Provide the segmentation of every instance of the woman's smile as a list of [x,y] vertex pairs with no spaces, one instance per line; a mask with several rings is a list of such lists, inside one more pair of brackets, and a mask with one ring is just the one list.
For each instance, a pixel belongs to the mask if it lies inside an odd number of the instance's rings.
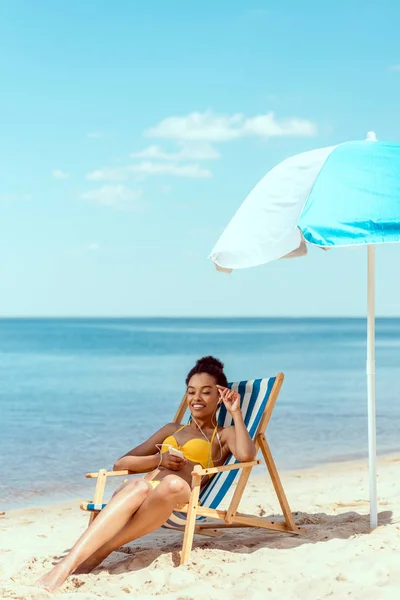
[[205,408],[206,405],[203,403],[196,401],[192,403],[191,406],[194,410],[200,410],[204,408]]

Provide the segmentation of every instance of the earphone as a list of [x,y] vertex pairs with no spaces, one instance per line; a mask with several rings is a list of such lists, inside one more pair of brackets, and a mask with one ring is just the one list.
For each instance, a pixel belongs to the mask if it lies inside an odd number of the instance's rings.
[[[215,432],[218,442],[220,450],[220,456],[218,460],[218,461],[221,460],[223,454],[221,442],[220,437],[218,430],[218,425],[216,421],[215,423]],[[201,427],[193,416],[191,414],[191,418],[194,422],[199,430],[208,442],[210,442],[210,441],[207,436],[203,431]],[[210,448],[209,459],[210,460],[212,452],[212,447],[210,444]]]

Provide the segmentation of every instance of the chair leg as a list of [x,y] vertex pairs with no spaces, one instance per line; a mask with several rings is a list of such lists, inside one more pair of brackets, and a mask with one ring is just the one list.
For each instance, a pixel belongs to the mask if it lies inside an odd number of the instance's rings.
[[292,531],[298,531],[298,528],[295,522],[282,484],[268,444],[264,434],[259,434],[259,444],[276,493],[287,525]]
[[[98,504],[102,503],[105,488],[107,477],[107,469],[101,469],[98,473],[95,490],[93,498],[93,503]],[[94,512],[92,511],[89,517],[88,527],[97,516],[99,512]]]
[[234,493],[233,495],[226,514],[225,521],[227,524],[231,524],[239,506],[242,497],[250,475],[253,467],[243,469]]
[[[201,476],[194,474],[192,481],[192,490],[188,504],[187,517],[184,535],[181,558],[181,565],[186,564],[190,559],[191,550],[192,548],[196,522],[196,512],[199,498],[201,481]],[[195,472],[198,466],[196,465],[194,470]]]
[[217,530],[219,529],[208,529],[204,528],[200,527],[196,527],[195,532],[196,535],[199,535],[211,537],[219,537],[224,534],[222,533],[224,532]]

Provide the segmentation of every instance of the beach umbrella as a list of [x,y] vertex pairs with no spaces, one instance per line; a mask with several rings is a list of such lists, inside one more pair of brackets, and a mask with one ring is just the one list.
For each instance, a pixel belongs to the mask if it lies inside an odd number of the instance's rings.
[[249,194],[220,237],[209,257],[220,271],[229,271],[256,266],[278,259],[306,255],[308,244],[325,249],[363,245],[367,247],[368,265],[367,318],[367,370],[369,475],[370,483],[370,523],[372,528],[377,526],[375,377],[375,245],[387,242],[400,242],[400,144],[377,141],[374,132],[369,132],[365,141],[354,141],[298,154],[281,162],[264,176]]

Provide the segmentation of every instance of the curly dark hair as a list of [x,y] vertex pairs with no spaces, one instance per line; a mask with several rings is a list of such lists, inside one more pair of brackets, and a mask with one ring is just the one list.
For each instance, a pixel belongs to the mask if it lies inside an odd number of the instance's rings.
[[191,370],[187,376],[186,381],[187,386],[190,380],[193,375],[205,373],[215,378],[217,384],[226,387],[228,386],[228,382],[226,376],[224,372],[224,364],[218,359],[212,356],[207,356],[199,359]]

